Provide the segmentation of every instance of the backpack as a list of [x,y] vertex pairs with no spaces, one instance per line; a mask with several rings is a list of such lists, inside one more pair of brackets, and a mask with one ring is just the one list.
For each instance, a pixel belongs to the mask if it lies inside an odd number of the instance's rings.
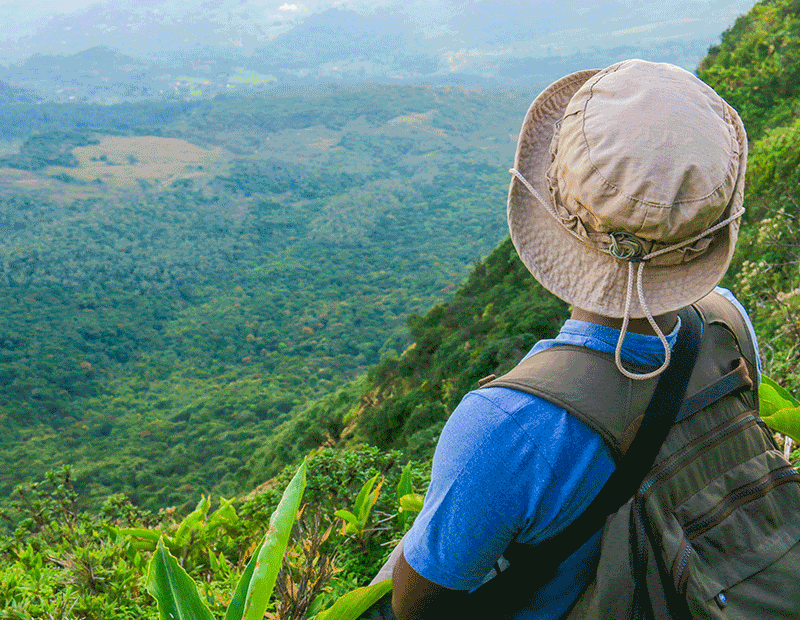
[[[696,362],[681,404],[650,471],[638,473],[638,491],[606,518],[596,579],[578,600],[568,618],[627,619],[705,618],[709,619],[800,618],[800,474],[784,457],[758,413],[755,347],[744,319],[733,304],[715,291],[692,306],[703,322]],[[482,386],[504,386],[532,393],[559,405],[591,426],[605,441],[618,463],[632,444],[657,380],[631,381],[618,372],[612,356],[578,347],[558,346],[533,356],[499,379],[492,378]],[[539,567],[544,559],[541,548],[512,543],[505,555],[516,572],[517,588],[543,583]],[[567,369],[572,380],[562,385],[563,369]],[[597,531],[602,522],[585,533],[584,541]]]

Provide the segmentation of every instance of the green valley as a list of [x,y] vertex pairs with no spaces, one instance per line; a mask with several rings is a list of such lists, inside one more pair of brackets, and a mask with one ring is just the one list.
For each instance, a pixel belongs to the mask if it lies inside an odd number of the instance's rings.
[[[30,103],[0,107],[0,118],[9,121],[0,163],[0,424],[0,514],[5,520],[0,541],[0,618],[156,619],[158,612],[146,588],[147,563],[162,536],[212,612],[222,617],[239,577],[268,527],[270,516],[299,463],[308,456],[308,480],[303,503],[268,612],[278,619],[312,618],[346,592],[367,584],[414,518],[408,496],[425,493],[438,434],[463,395],[484,375],[509,370],[537,340],[555,335],[569,310],[527,274],[506,234],[505,201],[518,126],[535,92],[411,86],[309,86],[303,91],[179,104],[131,104],[101,108],[47,105],[47,115]],[[800,40],[800,4],[795,0],[768,0],[741,16],[696,71],[741,112],[749,134],[748,183],[739,245],[724,284],[744,303],[757,329],[764,372],[796,395],[800,385],[800,166],[800,83],[796,78]],[[333,512],[346,509],[365,518],[351,527]]]
[[[28,135],[18,152],[0,158],[2,206],[0,356],[0,412],[4,425],[0,488],[4,497],[18,484],[65,462],[77,467],[79,489],[97,502],[110,493],[123,491],[137,504],[151,508],[193,502],[198,492],[242,493],[277,472],[288,460],[265,452],[277,426],[387,356],[397,356],[409,343],[405,318],[452,294],[474,260],[486,253],[504,234],[503,201],[507,162],[514,146],[512,121],[529,97],[509,92],[490,94],[450,89],[405,87],[333,88],[255,99],[233,98],[170,111],[165,126],[123,126],[113,111],[92,118],[99,126],[46,130]],[[140,123],[154,116],[161,104],[132,117]],[[67,105],[57,110],[69,122],[74,111]]]

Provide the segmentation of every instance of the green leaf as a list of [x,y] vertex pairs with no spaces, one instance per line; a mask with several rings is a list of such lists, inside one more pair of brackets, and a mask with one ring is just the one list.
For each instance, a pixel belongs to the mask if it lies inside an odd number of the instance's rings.
[[239,519],[234,507],[232,506],[234,499],[230,499],[220,498],[220,505],[214,513],[209,518],[206,525],[206,531],[213,535],[219,528],[228,529],[233,527],[238,523]]
[[362,532],[365,528],[371,511],[378,499],[385,478],[382,476],[374,490],[369,494],[366,503],[362,507],[362,512],[360,515],[360,525]]
[[800,443],[800,406],[791,408],[783,408],[771,415],[763,418],[764,422],[772,429],[790,437],[796,442]]
[[343,519],[349,524],[352,524],[355,528],[358,523],[357,517],[351,512],[347,510],[336,510],[334,515]]
[[179,526],[174,538],[174,543],[179,549],[189,542],[192,530],[199,530],[203,528],[210,505],[210,498],[203,495],[195,510],[186,517]]
[[424,496],[411,493],[400,498],[400,504],[402,512],[410,512],[417,513],[422,510],[424,502]]
[[[402,497],[413,493],[413,489],[410,476],[411,462],[410,462],[403,468],[396,491],[398,503],[399,504]],[[407,514],[401,510],[398,513],[398,523],[400,528],[403,529],[405,525]]]
[[345,521],[345,526],[343,529],[343,533],[358,534],[359,530],[359,523],[357,518],[352,512],[345,510],[336,510],[334,515],[341,518]]
[[413,493],[410,474],[411,466],[411,461],[403,468],[397,488],[397,495],[398,501],[405,495]]
[[214,553],[212,549],[208,548],[207,551],[209,558],[210,567],[213,575],[217,578],[219,576],[221,569],[220,563],[217,557]]
[[264,541],[257,555],[256,563],[247,590],[243,620],[263,620],[264,614],[275,584],[292,528],[306,484],[307,458],[303,462],[285,490],[281,500],[270,518],[269,528]]
[[380,474],[376,473],[371,479],[364,483],[356,499],[354,507],[354,511],[358,516],[360,521],[362,517],[365,504],[368,501],[367,498]]
[[159,616],[161,620],[214,620],[210,611],[200,598],[195,583],[168,551],[160,539],[158,545],[149,565],[146,586],[147,590],[156,600],[158,604]]
[[768,377],[762,375],[762,381],[759,387],[759,398],[760,412],[762,417],[769,417],[782,409],[791,408],[800,406],[800,402],[796,399],[784,388]]
[[350,523],[357,523],[357,519],[355,515],[350,511],[342,509],[335,511],[334,515],[339,517]]
[[240,578],[233,596],[226,611],[224,620],[242,620],[243,617],[247,593],[258,558],[258,551],[256,551],[251,558]]
[[330,608],[318,614],[314,620],[356,620],[360,615],[392,589],[392,580],[388,579],[369,586],[356,589],[339,598]]
[[119,534],[127,537],[132,547],[138,551],[155,551],[158,543],[162,536],[160,532],[156,530],[151,530],[139,528],[123,528],[118,530]]

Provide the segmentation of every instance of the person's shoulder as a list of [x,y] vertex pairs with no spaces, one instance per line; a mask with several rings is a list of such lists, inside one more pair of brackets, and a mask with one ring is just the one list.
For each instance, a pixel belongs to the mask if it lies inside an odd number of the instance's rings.
[[520,419],[535,415],[548,415],[550,409],[554,408],[563,411],[547,401],[532,394],[504,387],[484,387],[467,393],[449,417],[442,432],[437,449],[443,449],[447,446],[462,451],[475,444],[480,438],[501,436],[508,437],[514,434],[525,432],[524,425],[520,424]]

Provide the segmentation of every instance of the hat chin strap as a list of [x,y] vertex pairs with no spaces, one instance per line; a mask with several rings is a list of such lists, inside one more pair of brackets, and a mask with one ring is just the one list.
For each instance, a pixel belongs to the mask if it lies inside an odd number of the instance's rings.
[[[628,264],[626,301],[623,322],[615,351],[615,359],[618,370],[625,376],[634,380],[646,380],[657,376],[664,372],[669,364],[671,357],[671,351],[665,336],[656,323],[647,305],[643,290],[643,275],[646,262],[653,258],[681,248],[711,234],[742,216],[746,210],[742,207],[739,211],[697,235],[691,238],[635,259],[622,259],[616,256],[619,260],[627,260]],[[631,373],[622,366],[621,357],[621,352],[629,321],[634,279],[636,280],[639,303],[653,329],[663,345],[665,353],[665,361],[659,368],[649,373],[641,374]],[[533,196],[537,199],[556,222],[567,232],[585,244],[586,240],[579,235],[575,231],[565,227],[551,204],[543,199],[539,193],[516,168],[512,168],[508,171],[523,184]],[[636,265],[636,274],[633,273]]]
[[[643,291],[643,275],[645,262],[639,262],[634,276],[634,261],[628,261],[628,268],[626,301],[623,322],[615,351],[615,360],[618,370],[625,376],[631,379],[638,380],[650,379],[659,375],[666,370],[670,362],[671,356],[671,350],[665,336],[654,319],[645,301]],[[665,361],[659,368],[649,373],[643,374],[631,373],[623,367],[621,359],[621,352],[630,317],[630,309],[632,297],[634,277],[636,281],[639,301],[650,324],[663,345],[665,353]]]

